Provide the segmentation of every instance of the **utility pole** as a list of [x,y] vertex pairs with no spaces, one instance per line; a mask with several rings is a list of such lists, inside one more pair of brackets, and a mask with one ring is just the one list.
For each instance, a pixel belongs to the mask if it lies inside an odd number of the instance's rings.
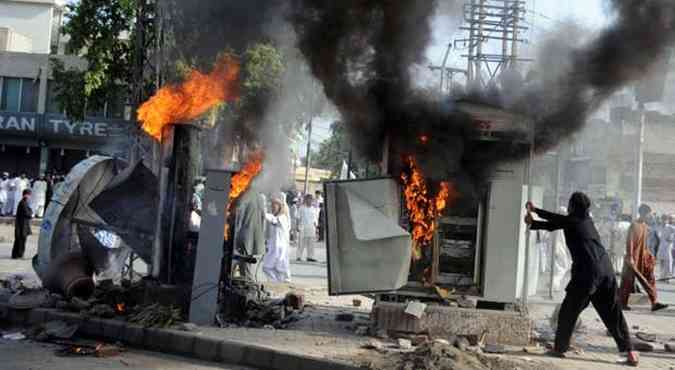
[[[468,47],[468,54],[461,55],[467,59],[467,75],[468,83],[487,87],[508,68],[514,68],[518,62],[527,62],[532,60],[518,57],[518,45],[528,41],[521,36],[528,28],[520,25],[520,20],[524,18],[526,10],[526,2],[522,0],[470,0],[464,6],[464,17],[465,25],[459,28],[469,33],[468,38],[455,40],[455,45],[462,44]],[[501,42],[501,53],[495,53],[499,48]]]
[[304,183],[304,191],[303,189],[304,194],[308,194],[309,178],[309,174],[311,162],[311,143],[312,135],[313,117],[313,113],[310,117],[308,125],[307,150],[306,148],[306,159],[305,163],[306,167]]
[[646,115],[644,103],[639,103],[639,126],[637,136],[637,141],[636,146],[637,150],[635,159],[634,186],[634,191],[633,218],[636,219],[639,217],[639,208],[642,203],[642,194],[644,154],[644,141],[646,121]]

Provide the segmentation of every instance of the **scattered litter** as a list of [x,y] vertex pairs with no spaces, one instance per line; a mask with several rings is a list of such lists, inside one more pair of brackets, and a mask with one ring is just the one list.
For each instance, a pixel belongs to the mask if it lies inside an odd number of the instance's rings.
[[465,337],[458,337],[453,344],[454,344],[455,347],[462,351],[466,351],[467,349],[471,344],[467,338]]
[[460,308],[466,308],[473,309],[477,307],[477,299],[475,298],[462,296],[457,299],[457,302]]
[[484,346],[483,350],[485,353],[498,354],[502,354],[506,352],[506,350],[504,346],[499,344],[489,343]]
[[3,339],[9,340],[18,341],[26,339],[26,336],[22,333],[18,332],[16,333],[12,333],[3,335],[2,338]]
[[375,350],[378,351],[382,351],[385,347],[383,343],[379,341],[374,339],[370,339],[367,343],[362,346],[362,348],[367,349]]
[[198,326],[196,324],[192,323],[186,323],[188,322],[184,323],[180,323],[178,326],[178,329],[182,331],[193,332],[191,331],[196,331],[198,330]]
[[399,348],[405,350],[409,350],[413,348],[411,340],[400,338],[397,340],[398,346]]
[[415,301],[410,301],[406,307],[405,312],[407,314],[415,317],[419,319],[421,319],[425,311],[427,305],[423,303]]
[[129,317],[129,322],[135,323],[145,327],[167,328],[182,320],[180,308],[172,306],[164,306],[156,303],[145,307],[135,314]]
[[657,339],[656,335],[643,332],[638,332],[637,334],[636,332],[636,337],[644,341],[649,342],[657,342]]
[[109,345],[105,344],[89,345],[75,343],[71,344],[68,344],[64,347],[55,351],[55,354],[60,357],[99,357],[103,358],[108,357],[114,357],[124,352],[124,348],[118,345]]
[[634,349],[640,352],[652,352],[655,350],[655,346],[651,343],[642,341],[643,340],[635,340],[634,339],[633,344]]
[[76,324],[68,324],[62,321],[52,321],[44,324],[43,327],[44,332],[49,338],[68,339],[72,338],[78,329],[79,326]]
[[352,302],[354,307],[361,307],[362,303],[363,302],[359,299],[353,299],[353,301]]
[[286,305],[291,307],[296,310],[303,310],[305,305],[305,297],[303,294],[293,293],[288,293],[286,296],[285,301],[286,299]]
[[368,335],[369,331],[369,327],[367,326],[358,326],[355,331],[355,334],[359,336],[364,336]]

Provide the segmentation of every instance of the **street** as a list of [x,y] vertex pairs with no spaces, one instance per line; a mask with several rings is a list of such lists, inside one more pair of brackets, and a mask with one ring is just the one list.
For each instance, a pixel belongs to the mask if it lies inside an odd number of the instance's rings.
[[0,339],[0,357],[3,363],[0,367],[4,370],[100,370],[107,369],[148,370],[152,369],[165,370],[210,370],[214,369],[235,370],[253,370],[250,368],[210,363],[153,352],[130,350],[114,357],[99,358],[93,357],[59,357],[53,353],[61,347],[54,345],[37,343],[25,341],[12,341]]

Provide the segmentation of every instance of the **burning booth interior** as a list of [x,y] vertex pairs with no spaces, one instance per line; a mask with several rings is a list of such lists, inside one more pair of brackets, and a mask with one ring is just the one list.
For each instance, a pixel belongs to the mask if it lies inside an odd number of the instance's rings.
[[[449,168],[455,161],[446,161],[429,153],[413,157],[409,155],[411,146],[387,139],[383,157],[387,164],[387,174],[403,173],[402,177],[330,182],[325,184],[330,293],[336,295],[379,291],[381,300],[400,300],[409,297],[436,297],[443,292],[480,297],[481,304],[499,307],[516,302],[522,297],[526,275],[526,228],[522,225],[523,205],[529,197],[536,202],[541,196],[539,189],[528,189],[529,160],[509,162],[484,170],[488,174],[479,186],[462,178],[463,174],[457,168]],[[493,107],[459,101],[453,108],[458,115],[468,115],[474,126],[469,144],[484,151],[505,150],[528,150],[531,145],[530,123],[527,119]],[[427,137],[416,127],[408,137],[417,137],[416,152],[434,150],[434,137]],[[422,163],[426,159],[438,163]],[[414,158],[423,158],[419,164]]]

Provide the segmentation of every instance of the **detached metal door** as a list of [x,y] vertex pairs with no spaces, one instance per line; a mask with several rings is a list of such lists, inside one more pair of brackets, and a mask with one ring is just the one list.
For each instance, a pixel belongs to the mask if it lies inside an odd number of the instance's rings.
[[390,291],[399,289],[407,283],[412,250],[410,234],[399,225],[401,206],[400,188],[396,181],[390,178],[364,180],[329,182],[324,185],[325,195],[329,294],[334,295]]

